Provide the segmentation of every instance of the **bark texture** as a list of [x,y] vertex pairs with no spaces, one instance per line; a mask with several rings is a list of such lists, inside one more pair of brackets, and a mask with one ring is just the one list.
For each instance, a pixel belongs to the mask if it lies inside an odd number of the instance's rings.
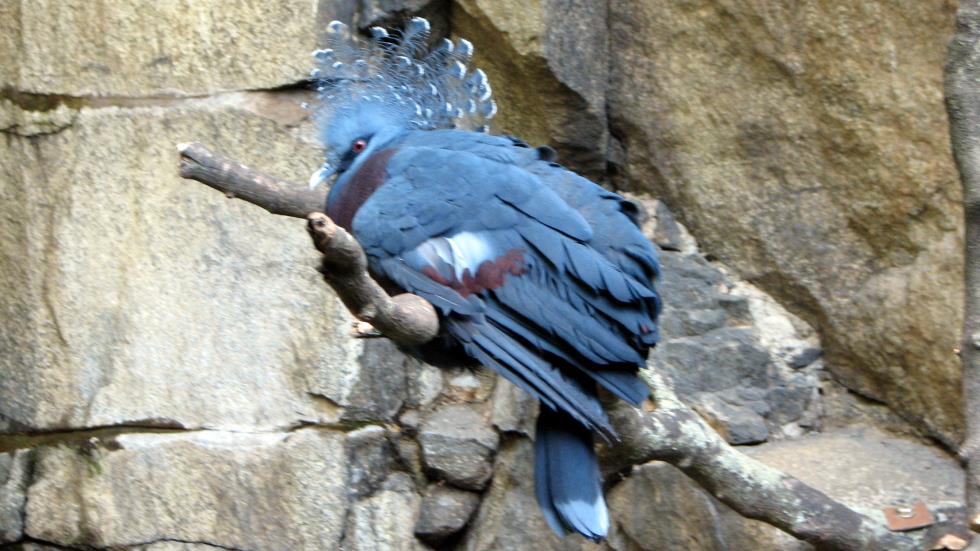
[[[976,0],[963,0],[958,10],[956,34],[950,44],[945,72],[945,90],[952,146],[956,163],[962,181],[966,232],[965,267],[965,312],[962,341],[960,349],[963,367],[966,438],[960,449],[960,455],[967,467],[967,509],[972,531],[980,531],[980,3]],[[970,548],[980,548],[980,544],[975,543]]]

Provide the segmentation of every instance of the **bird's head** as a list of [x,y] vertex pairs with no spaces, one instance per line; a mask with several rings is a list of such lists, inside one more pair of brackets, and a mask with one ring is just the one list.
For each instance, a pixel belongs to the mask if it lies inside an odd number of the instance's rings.
[[315,187],[334,174],[340,174],[340,184],[344,173],[354,173],[360,164],[373,153],[385,148],[409,131],[448,128],[486,129],[485,124],[497,111],[485,73],[479,69],[468,71],[467,64],[473,53],[472,44],[462,39],[455,43],[443,38],[433,48],[428,47],[430,24],[423,17],[410,20],[403,31],[390,34],[379,26],[370,29],[371,38],[364,47],[356,44],[346,25],[337,21],[328,24],[329,47],[313,52],[320,66],[312,72],[318,84],[319,102],[316,111],[320,139],[326,150],[326,163],[311,177],[310,186]]
[[354,173],[360,164],[373,153],[394,141],[410,128],[404,124],[402,116],[389,106],[376,102],[360,102],[345,107],[345,113],[332,115],[321,130],[321,140],[326,149],[326,161],[319,171],[312,176],[310,181],[311,189],[335,173],[342,176],[346,172]]

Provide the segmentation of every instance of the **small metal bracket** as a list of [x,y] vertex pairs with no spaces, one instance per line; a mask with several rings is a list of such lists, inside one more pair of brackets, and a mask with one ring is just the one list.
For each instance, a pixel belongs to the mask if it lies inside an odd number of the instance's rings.
[[883,511],[888,524],[888,528],[893,531],[904,531],[917,529],[926,527],[935,523],[935,519],[922,501],[917,501],[911,506],[886,507]]

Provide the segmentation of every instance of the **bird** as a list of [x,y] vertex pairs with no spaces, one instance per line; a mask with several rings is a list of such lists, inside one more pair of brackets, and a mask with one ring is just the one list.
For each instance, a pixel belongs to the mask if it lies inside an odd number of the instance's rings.
[[662,306],[655,284],[660,272],[657,249],[640,231],[637,205],[560,165],[550,146],[533,147],[517,137],[489,133],[488,124],[498,110],[486,72],[470,68],[474,47],[468,40],[432,39],[429,21],[416,16],[397,31],[374,26],[358,39],[346,24],[334,20],[327,27],[327,47],[312,52],[317,64],[311,75],[318,93],[315,117],[326,160],[310,179],[311,188],[333,177],[325,213],[354,236],[366,253],[370,274],[388,289],[416,294],[434,305],[440,320],[439,336],[409,352],[435,364],[458,362],[485,365],[539,401],[534,438],[535,496],[547,524],[561,537],[575,532],[596,542],[608,536],[610,524],[594,439],[616,442],[617,436],[599,400],[599,387],[637,407],[649,394],[639,374],[658,339],[657,318]]

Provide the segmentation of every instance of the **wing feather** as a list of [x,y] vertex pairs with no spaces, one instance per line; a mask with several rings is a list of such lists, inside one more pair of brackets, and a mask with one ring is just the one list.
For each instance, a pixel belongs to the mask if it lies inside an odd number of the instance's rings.
[[[610,436],[613,432],[593,392],[582,389],[581,376],[598,382],[622,398],[637,405],[647,394],[635,371],[644,364],[647,348],[656,341],[655,320],[660,301],[647,278],[656,273],[656,254],[629,219],[616,210],[615,194],[595,192],[599,208],[585,199],[586,188],[574,181],[575,193],[515,164],[502,163],[461,149],[447,150],[428,144],[424,147],[401,147],[388,163],[388,180],[364,204],[353,220],[353,232],[364,247],[373,271],[432,302],[442,316],[444,329],[459,341],[469,355],[492,368],[552,408],[566,412],[582,425]],[[449,279],[475,275],[481,265],[518,250],[523,265],[482,287],[468,288],[452,284]]]

